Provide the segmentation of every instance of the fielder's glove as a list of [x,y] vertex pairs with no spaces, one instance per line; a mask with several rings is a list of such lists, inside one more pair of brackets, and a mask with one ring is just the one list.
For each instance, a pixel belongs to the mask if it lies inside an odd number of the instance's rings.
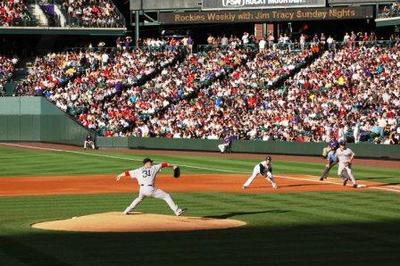
[[173,171],[173,177],[178,178],[179,178],[181,173],[180,172],[180,167],[179,166],[175,166],[173,169],[174,173]]

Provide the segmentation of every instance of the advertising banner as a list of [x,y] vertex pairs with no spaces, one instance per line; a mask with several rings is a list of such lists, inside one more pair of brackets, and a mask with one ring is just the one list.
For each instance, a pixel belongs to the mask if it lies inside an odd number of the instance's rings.
[[282,9],[268,10],[227,11],[192,12],[172,13],[160,13],[159,19],[162,24],[202,24],[207,23],[211,24],[216,23],[233,23],[256,22],[267,22],[290,21],[328,20],[362,19],[366,19],[373,18],[373,8],[368,6],[369,7],[345,7],[323,8]]

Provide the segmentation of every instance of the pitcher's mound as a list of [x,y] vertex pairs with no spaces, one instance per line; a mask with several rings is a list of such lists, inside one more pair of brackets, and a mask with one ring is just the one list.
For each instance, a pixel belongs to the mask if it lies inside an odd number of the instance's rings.
[[124,215],[119,212],[107,212],[109,213],[104,213],[89,215],[63,220],[52,221],[33,224],[32,227],[35,228],[48,230],[86,232],[150,232],[173,231],[190,231],[201,230],[224,229],[238,227],[245,225],[246,223],[242,221],[229,219],[216,219],[196,217],[179,217],[166,215],[150,214],[136,213],[132,215]]

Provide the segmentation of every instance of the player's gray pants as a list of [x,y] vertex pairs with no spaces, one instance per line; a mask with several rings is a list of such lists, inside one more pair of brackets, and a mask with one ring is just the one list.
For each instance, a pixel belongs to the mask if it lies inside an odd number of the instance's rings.
[[146,187],[142,188],[142,186],[139,193],[139,196],[125,209],[124,213],[126,214],[130,212],[136,207],[140,204],[145,197],[151,197],[164,200],[168,205],[172,211],[173,211],[176,215],[179,210],[178,206],[176,205],[171,196],[167,193],[160,189],[155,188],[151,187]]
[[84,149],[87,149],[88,145],[89,146],[93,149],[95,149],[95,146],[93,141],[86,141],[85,139],[84,144]]
[[326,179],[328,177],[330,170],[337,164],[335,163],[329,163],[329,166],[325,168],[320,178],[321,179]]
[[347,166],[348,167],[344,167],[340,173],[340,175],[343,179],[347,179],[351,180],[352,184],[355,185],[357,184],[357,182],[354,176],[353,176],[351,167]]
[[[257,176],[258,175],[262,175],[260,171],[260,167],[259,164],[254,167],[252,175],[250,176],[243,186],[245,187],[249,187],[254,180]],[[266,174],[266,179],[270,182],[275,189],[277,187],[274,177],[271,172],[268,171]]]

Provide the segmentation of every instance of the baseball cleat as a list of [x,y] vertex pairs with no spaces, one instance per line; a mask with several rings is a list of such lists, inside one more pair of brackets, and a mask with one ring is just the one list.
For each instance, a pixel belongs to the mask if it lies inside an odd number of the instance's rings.
[[123,212],[123,215],[132,215],[135,213],[133,212]]
[[243,186],[242,189],[244,190],[248,188],[248,186]]
[[358,184],[353,184],[353,188],[358,188],[359,187]]
[[278,189],[278,187],[276,183],[272,183],[272,187],[275,189]]
[[178,209],[175,214],[177,215],[175,216],[180,216],[184,214],[184,212],[188,209]]
[[347,177],[345,180],[344,178],[343,185],[343,186],[347,186],[346,185],[349,180]]
[[324,181],[324,178],[322,177],[318,180],[320,181]]

